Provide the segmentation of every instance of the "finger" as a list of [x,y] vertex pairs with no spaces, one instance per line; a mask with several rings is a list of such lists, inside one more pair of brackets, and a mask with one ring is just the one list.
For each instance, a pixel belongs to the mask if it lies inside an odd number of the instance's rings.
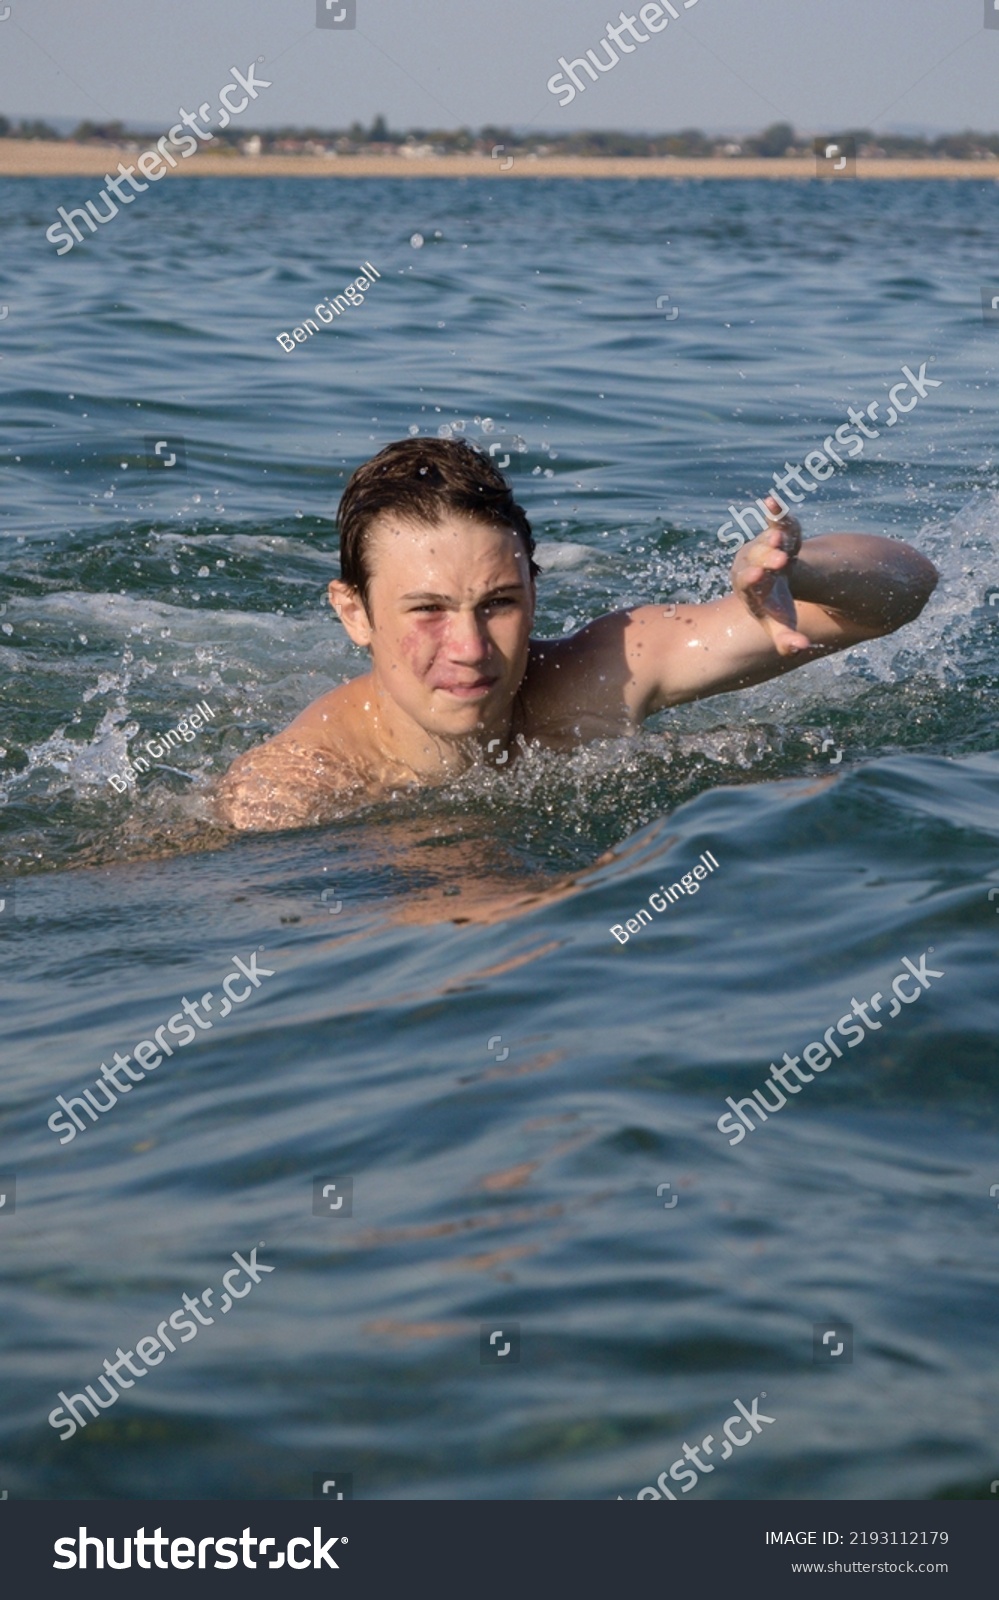
[[759,562],[752,565],[744,566],[735,574],[733,579],[734,585],[741,589],[756,586],[766,575],[766,570]]
[[761,556],[759,560],[734,572],[732,578],[733,588],[740,592],[759,587],[765,589],[769,587],[777,577],[781,576],[791,558],[783,551],[773,551]]
[[757,543],[761,550],[768,552],[783,549],[785,535],[777,526],[768,529],[765,534],[760,535]]
[[767,496],[765,503],[768,514],[774,523],[796,523],[797,520],[790,508],[782,508],[780,502],[773,496]]
[[796,553],[796,546],[791,536],[777,528],[773,528],[739,552],[734,565],[735,570],[742,571],[747,570],[749,566],[770,565],[772,558],[777,557],[777,564],[781,565]]
[[779,655],[787,656],[799,653],[812,647],[812,643],[807,636],[797,631],[772,622],[769,629],[772,641]]
[[752,541],[742,546],[736,554],[733,561],[733,570],[739,572],[746,570],[751,566],[755,567],[766,553],[772,550],[782,549],[784,545],[784,535],[779,528],[773,526],[762,532]]
[[792,609],[791,613],[768,609],[760,619],[779,654],[787,655],[811,648],[813,642],[797,626],[797,620]]
[[788,510],[782,511],[779,503],[771,496],[766,499],[765,504],[771,523],[772,528],[776,529],[785,547],[791,554],[796,554],[801,542],[802,533],[801,526],[796,517]]

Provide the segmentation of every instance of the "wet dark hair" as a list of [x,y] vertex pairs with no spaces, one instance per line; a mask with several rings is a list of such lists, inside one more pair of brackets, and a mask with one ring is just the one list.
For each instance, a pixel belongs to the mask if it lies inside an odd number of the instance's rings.
[[514,499],[512,489],[490,458],[465,439],[410,438],[390,444],[355,470],[346,485],[338,509],[341,580],[357,592],[368,612],[371,572],[368,558],[371,527],[380,514],[390,511],[432,527],[449,515],[462,515],[511,529],[522,538],[533,579],[540,571],[533,559],[535,540],[525,511]]

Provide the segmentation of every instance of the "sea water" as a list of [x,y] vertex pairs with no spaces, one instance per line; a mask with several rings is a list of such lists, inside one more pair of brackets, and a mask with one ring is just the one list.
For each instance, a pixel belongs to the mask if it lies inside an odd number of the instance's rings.
[[[192,180],[165,185],[60,260],[43,239],[56,206],[82,204],[91,179],[3,180],[0,352],[7,389],[0,452],[4,1042],[0,1257],[5,1325],[0,1481],[13,1497],[302,1497],[345,1474],[357,1498],[631,1498],[743,1401],[775,1417],[752,1447],[698,1478],[690,1497],[893,1499],[985,1495],[998,1473],[995,982],[999,881],[995,699],[999,662],[995,373],[999,329],[983,319],[981,290],[997,280],[995,184],[522,181]],[[230,760],[365,665],[324,602],[336,565],[335,502],[351,469],[391,439],[419,434],[473,438],[507,471],[539,537],[539,634],[558,637],[611,607],[722,595],[731,557],[715,530],[839,426],[923,363],[940,385],[802,506],[806,534],[854,529],[906,538],[937,562],[943,581],[919,620],[900,632],[756,689],[662,714],[638,738],[481,769],[436,792],[396,797],[327,828],[234,839],[210,820],[209,789]],[[928,950],[944,977],[733,1149],[716,1121],[778,1063]],[[58,1104],[206,992],[211,1023],[64,1145],[46,1124]],[[46,1418],[190,1297],[215,1284],[196,1332],[66,1440]],[[276,339],[373,260],[383,277],[362,304],[289,354]],[[719,872],[623,946],[609,931],[708,852]],[[216,717],[120,794],[109,778],[204,700]],[[220,1312],[221,1275],[253,1249],[274,1269],[236,1310]],[[252,954],[274,974],[222,1019],[222,977]]]

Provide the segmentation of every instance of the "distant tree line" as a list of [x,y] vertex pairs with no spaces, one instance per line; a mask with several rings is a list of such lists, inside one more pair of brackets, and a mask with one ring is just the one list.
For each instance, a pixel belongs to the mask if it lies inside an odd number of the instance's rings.
[[13,125],[5,116],[0,115],[0,137],[8,138],[29,139],[58,140],[61,136],[45,122],[40,120],[22,120]]
[[[232,126],[213,134],[218,146],[234,154],[240,150],[252,155],[277,153],[340,154],[406,152],[425,154],[488,154],[499,145],[512,154],[618,157],[731,157],[774,158],[809,155],[814,147],[813,137],[799,133],[787,122],[778,122],[751,136],[709,136],[695,128],[649,136],[609,131],[517,134],[509,128],[486,124],[477,133],[469,128],[392,130],[381,113],[367,129],[357,120],[344,130],[292,127],[256,131]],[[968,131],[929,138],[883,134],[861,128],[824,129],[822,138],[832,140],[853,139],[860,157],[891,159],[986,159],[999,156],[999,134]],[[69,136],[69,142],[121,144],[147,142],[163,130],[136,131],[119,120],[100,123],[82,121]],[[0,115],[0,138],[60,140],[61,136],[41,119],[12,122]]]

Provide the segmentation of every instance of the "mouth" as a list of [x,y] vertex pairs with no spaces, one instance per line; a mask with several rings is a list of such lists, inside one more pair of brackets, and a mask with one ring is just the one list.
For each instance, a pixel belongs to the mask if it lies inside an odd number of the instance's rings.
[[469,682],[447,682],[438,684],[433,687],[438,691],[464,701],[472,701],[486,697],[492,690],[497,682],[496,678],[480,678]]

